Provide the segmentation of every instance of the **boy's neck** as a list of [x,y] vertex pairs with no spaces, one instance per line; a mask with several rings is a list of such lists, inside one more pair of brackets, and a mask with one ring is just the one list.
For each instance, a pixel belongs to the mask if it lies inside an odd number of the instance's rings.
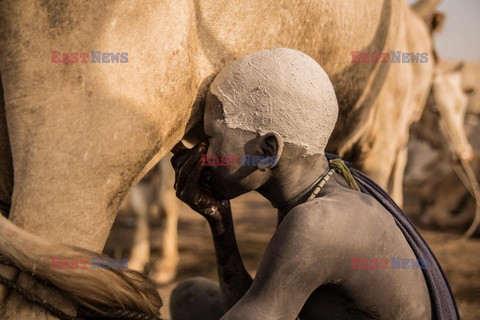
[[288,164],[288,163],[278,167],[274,175],[263,185],[256,190],[272,203],[274,207],[279,208],[287,205],[294,201],[305,191],[310,188],[315,181],[329,169],[328,162],[323,154],[320,156],[297,159]]

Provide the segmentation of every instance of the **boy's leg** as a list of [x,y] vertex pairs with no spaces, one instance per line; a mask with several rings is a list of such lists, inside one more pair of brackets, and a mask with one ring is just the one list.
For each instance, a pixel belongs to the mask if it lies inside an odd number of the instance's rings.
[[198,319],[207,320],[217,320],[221,318],[225,312],[223,305],[220,288],[218,284],[205,278],[199,277],[195,277],[184,281],[178,284],[171,294],[170,303],[170,314],[172,320],[194,320]]

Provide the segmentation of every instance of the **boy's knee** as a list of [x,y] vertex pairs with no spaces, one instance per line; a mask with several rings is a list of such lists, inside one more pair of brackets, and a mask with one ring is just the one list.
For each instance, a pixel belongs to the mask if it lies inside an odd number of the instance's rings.
[[221,292],[218,284],[205,278],[197,277],[183,281],[176,286],[171,295],[170,302],[170,312],[172,320],[189,320],[194,319],[217,320],[221,318],[225,312],[222,301]]

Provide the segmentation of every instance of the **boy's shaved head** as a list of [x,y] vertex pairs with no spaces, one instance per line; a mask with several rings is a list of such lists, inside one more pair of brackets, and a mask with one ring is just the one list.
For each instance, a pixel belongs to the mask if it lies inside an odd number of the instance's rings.
[[307,154],[316,154],[323,153],[328,140],[334,128],[338,114],[338,106],[334,90],[328,76],[318,63],[304,53],[291,49],[280,48],[265,50],[253,53],[233,62],[222,70],[217,76],[213,82],[210,89],[222,104],[225,124],[230,128],[263,133],[275,130],[285,141],[305,148]]

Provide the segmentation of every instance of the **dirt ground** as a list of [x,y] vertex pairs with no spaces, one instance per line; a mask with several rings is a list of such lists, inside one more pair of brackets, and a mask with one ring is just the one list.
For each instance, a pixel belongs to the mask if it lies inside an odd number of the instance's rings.
[[[467,320],[480,320],[480,239],[474,239],[464,242],[456,241],[459,237],[459,233],[420,230],[425,239],[430,246],[446,273],[455,295],[462,319]],[[179,240],[180,262],[178,275],[174,283],[158,288],[164,301],[164,307],[161,314],[169,320],[168,303],[171,291],[180,280],[195,276],[201,276],[216,280],[217,276],[213,246],[207,225],[203,218],[182,204],[179,222]],[[269,240],[276,226],[276,212],[265,200],[255,193],[250,193],[232,201],[236,232],[240,250],[246,266],[253,276]],[[128,257],[132,239],[135,222],[134,218],[124,213],[117,220],[106,247],[106,253],[117,257],[121,255]],[[159,223],[153,223],[152,242],[153,259],[159,259],[160,255],[161,235],[161,227]]]

